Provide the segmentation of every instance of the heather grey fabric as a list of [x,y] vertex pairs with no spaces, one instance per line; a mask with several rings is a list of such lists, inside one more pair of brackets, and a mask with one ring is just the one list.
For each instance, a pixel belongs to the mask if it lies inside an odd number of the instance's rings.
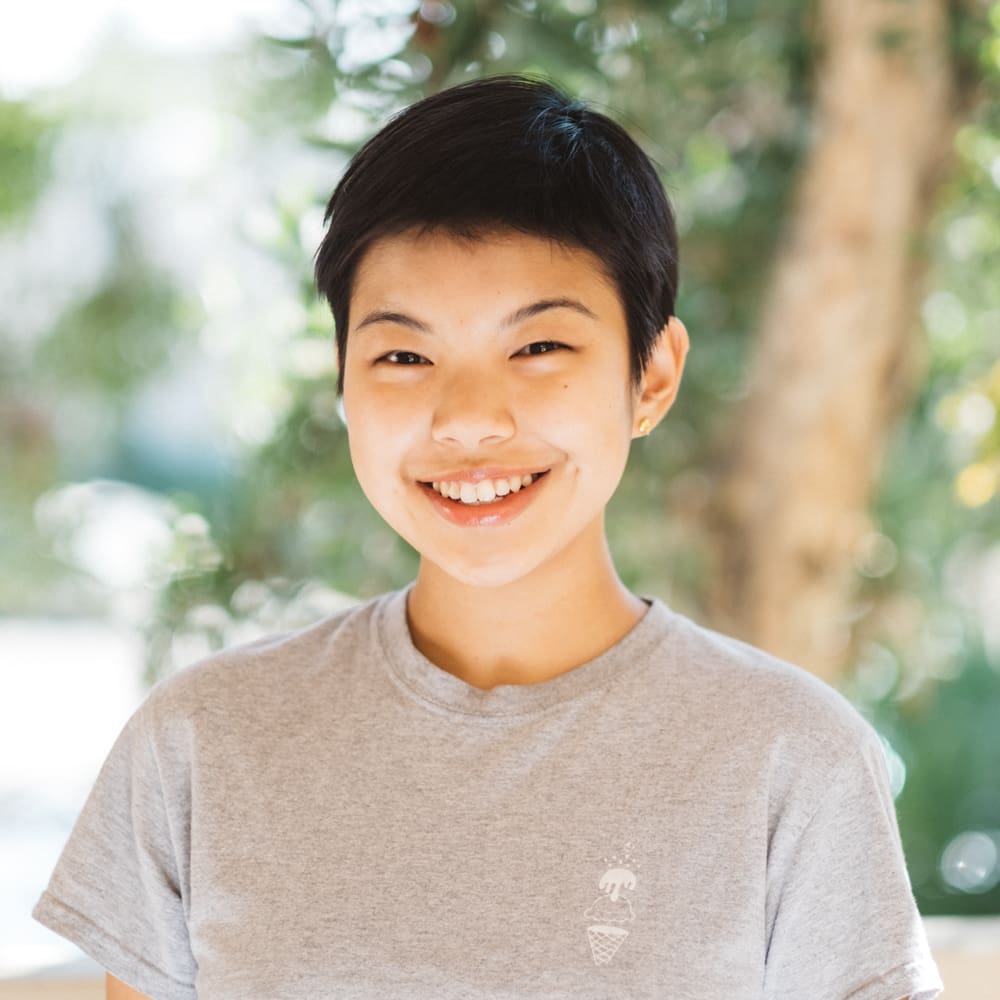
[[413,646],[404,616],[407,586],[301,631],[231,649],[160,681],[128,722],[105,763],[34,915],[153,1000],[467,1000],[471,998],[681,1000],[930,1000],[941,988],[908,883],[880,740],[842,695],[804,671],[701,626],[655,599],[642,620],[613,648],[578,668],[541,684],[479,690],[431,664]]

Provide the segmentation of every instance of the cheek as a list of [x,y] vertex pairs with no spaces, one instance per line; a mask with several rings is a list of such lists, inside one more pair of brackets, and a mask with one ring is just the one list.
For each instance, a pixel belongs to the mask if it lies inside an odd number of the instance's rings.
[[393,402],[391,395],[370,393],[359,394],[351,399],[345,391],[344,407],[350,456],[358,479],[366,493],[373,489],[383,493],[388,483],[394,482],[403,461],[413,449],[413,439],[419,424],[411,408],[404,409]]
[[349,433],[356,436],[360,441],[370,429],[378,425],[382,420],[387,411],[387,405],[379,386],[366,377],[366,372],[352,372],[349,368],[346,376],[343,397],[343,408],[347,423]]
[[378,421],[378,410],[357,399],[351,400],[345,391],[344,404],[349,450],[353,466],[359,479],[365,485],[370,471],[376,467],[380,450],[379,442],[391,437]]

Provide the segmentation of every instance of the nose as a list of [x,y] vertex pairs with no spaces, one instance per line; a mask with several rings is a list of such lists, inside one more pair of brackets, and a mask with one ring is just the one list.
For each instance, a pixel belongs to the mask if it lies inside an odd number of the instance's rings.
[[510,438],[514,434],[515,424],[509,398],[501,379],[486,371],[476,372],[467,367],[462,372],[457,372],[441,387],[434,411],[432,433],[434,440],[469,449],[477,448],[483,442],[496,443]]

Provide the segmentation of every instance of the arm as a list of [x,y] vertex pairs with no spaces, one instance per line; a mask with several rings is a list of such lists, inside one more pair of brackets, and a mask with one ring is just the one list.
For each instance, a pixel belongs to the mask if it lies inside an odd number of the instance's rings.
[[106,973],[106,1000],[150,1000],[147,996],[133,989],[109,973]]

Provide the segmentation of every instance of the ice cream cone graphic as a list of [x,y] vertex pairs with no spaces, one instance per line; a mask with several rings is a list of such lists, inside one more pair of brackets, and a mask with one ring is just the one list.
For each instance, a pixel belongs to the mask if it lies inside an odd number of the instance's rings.
[[606,870],[599,880],[599,887],[602,893],[585,912],[586,917],[595,921],[587,927],[588,942],[595,965],[608,965],[630,932],[622,925],[633,921],[635,917],[630,900],[622,894],[623,890],[633,890],[636,885],[636,875],[629,869],[615,864]]
[[594,924],[587,928],[589,942],[595,964],[601,965],[609,963],[629,932],[620,926]]

